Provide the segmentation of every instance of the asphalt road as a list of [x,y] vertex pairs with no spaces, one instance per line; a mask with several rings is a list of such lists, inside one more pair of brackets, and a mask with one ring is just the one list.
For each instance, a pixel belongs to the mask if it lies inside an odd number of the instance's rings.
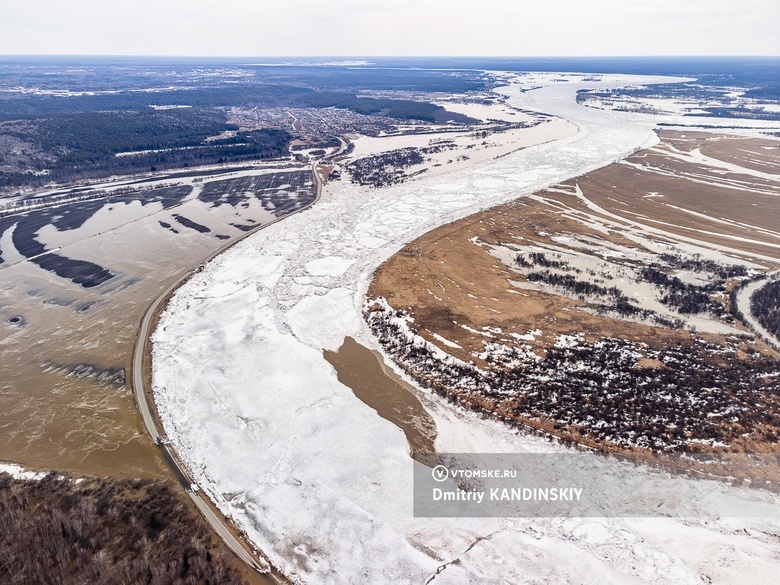
[[[151,410],[148,401],[151,394],[144,385],[144,359],[152,357],[145,355],[146,343],[152,333],[151,324],[156,311],[172,292],[185,282],[197,268],[187,273],[167,287],[148,307],[141,321],[133,352],[131,364],[131,383],[137,405],[147,432],[152,440],[157,444],[175,476],[186,490],[190,497],[201,513],[217,534],[241,561],[259,573],[269,573],[271,568],[267,561],[250,553],[228,527],[226,519],[215,512],[197,489],[193,489],[194,484],[172,449],[166,444],[163,431]],[[316,184],[316,194],[314,200],[308,205],[288,215],[276,219],[253,230],[221,247],[198,266],[203,265],[245,237],[296,213],[303,211],[320,199],[322,183],[314,162],[312,169]]]

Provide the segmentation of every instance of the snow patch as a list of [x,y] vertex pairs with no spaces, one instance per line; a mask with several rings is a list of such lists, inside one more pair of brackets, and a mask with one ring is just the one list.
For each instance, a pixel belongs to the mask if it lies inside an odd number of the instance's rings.
[[15,479],[20,480],[32,480],[39,481],[48,475],[48,472],[39,472],[29,471],[20,465],[9,463],[0,463],[0,473],[6,473]]

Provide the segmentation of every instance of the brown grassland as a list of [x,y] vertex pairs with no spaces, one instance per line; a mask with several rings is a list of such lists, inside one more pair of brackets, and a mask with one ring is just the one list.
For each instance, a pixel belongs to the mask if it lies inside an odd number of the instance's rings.
[[[513,388],[512,375],[520,388],[528,371],[494,360],[484,352],[487,343],[501,344],[512,350],[531,352],[540,360],[552,354],[561,335],[581,335],[580,344],[592,346],[607,339],[629,344],[640,353],[627,373],[643,383],[657,373],[667,382],[680,373],[700,393],[714,394],[713,380],[725,380],[719,391],[743,413],[739,418],[714,417],[705,409],[697,416],[693,408],[684,421],[653,422],[652,430],[684,450],[779,451],[780,399],[776,372],[780,369],[780,354],[752,335],[737,318],[728,294],[744,280],[729,274],[703,297],[723,312],[710,320],[718,325],[708,332],[691,327],[668,327],[644,318],[622,318],[597,308],[593,298],[529,282],[528,273],[494,252],[500,248],[520,253],[542,249],[559,258],[570,253],[613,265],[615,275],[640,272],[650,264],[630,258],[615,258],[614,250],[628,250],[654,259],[660,246],[678,250],[698,249],[726,255],[734,265],[754,266],[752,274],[778,269],[780,254],[780,149],[776,141],[715,135],[663,131],[660,144],[617,163],[529,196],[479,213],[431,231],[404,247],[377,270],[368,292],[368,299],[385,298],[391,307],[412,317],[412,330],[444,352]],[[563,417],[549,414],[539,401],[561,399],[556,390],[530,399],[528,391],[464,392],[435,378],[437,373],[418,368],[385,343],[403,369],[423,385],[470,408],[590,446],[608,450],[632,448],[632,440],[613,440],[617,436],[582,423],[577,404],[608,410],[631,409],[637,421],[624,421],[627,429],[643,431],[642,420],[657,418],[653,401],[637,389],[607,398],[573,388],[574,404]],[[594,386],[607,387],[606,374],[589,374]],[[692,357],[690,366],[665,358],[672,353]],[[690,388],[674,388],[675,400],[685,402]],[[701,367],[710,372],[699,381],[692,369]],[[759,173],[749,175],[727,165],[740,165]],[[671,278],[671,267],[652,264]],[[601,359],[590,354],[564,359]],[[368,319],[378,306],[369,304]],[[677,315],[685,322],[691,315]]]

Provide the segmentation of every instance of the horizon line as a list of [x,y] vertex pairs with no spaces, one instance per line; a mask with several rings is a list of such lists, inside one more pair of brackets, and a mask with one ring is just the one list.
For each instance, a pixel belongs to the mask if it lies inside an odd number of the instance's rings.
[[632,54],[620,55],[461,55],[309,55],[210,55],[184,54],[123,54],[101,53],[0,53],[0,58],[13,57],[33,57],[37,58],[46,57],[69,58],[97,57],[110,58],[155,58],[222,59],[372,59],[684,59],[688,58],[727,59],[753,58],[760,59],[780,59],[780,55],[758,54],[705,54],[643,55]]

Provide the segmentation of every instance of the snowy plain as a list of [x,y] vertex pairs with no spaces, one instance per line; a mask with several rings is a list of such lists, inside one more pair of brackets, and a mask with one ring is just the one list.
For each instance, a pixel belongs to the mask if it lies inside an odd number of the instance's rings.
[[[687,518],[506,518],[432,519],[412,517],[412,462],[403,432],[356,398],[323,358],[322,349],[336,350],[347,335],[376,348],[360,314],[371,271],[406,243],[436,226],[616,161],[634,151],[655,144],[654,119],[640,115],[584,108],[575,103],[577,89],[644,83],[653,79],[610,76],[597,83],[570,75],[568,83],[553,83],[553,76],[537,74],[511,79],[501,90],[515,107],[549,113],[577,124],[576,136],[534,146],[477,166],[384,189],[369,189],[341,183],[330,187],[316,206],[256,233],[211,262],[175,294],[154,335],[153,388],[166,433],[198,483],[226,515],[234,519],[255,545],[289,576],[304,583],[454,583],[769,583],[780,569],[780,521],[771,518],[780,500],[763,494],[755,519],[717,518],[711,501],[722,497],[755,500],[755,493],[713,482],[686,482],[682,490]],[[437,449],[442,452],[547,452],[565,449],[422,396],[437,425]]]

